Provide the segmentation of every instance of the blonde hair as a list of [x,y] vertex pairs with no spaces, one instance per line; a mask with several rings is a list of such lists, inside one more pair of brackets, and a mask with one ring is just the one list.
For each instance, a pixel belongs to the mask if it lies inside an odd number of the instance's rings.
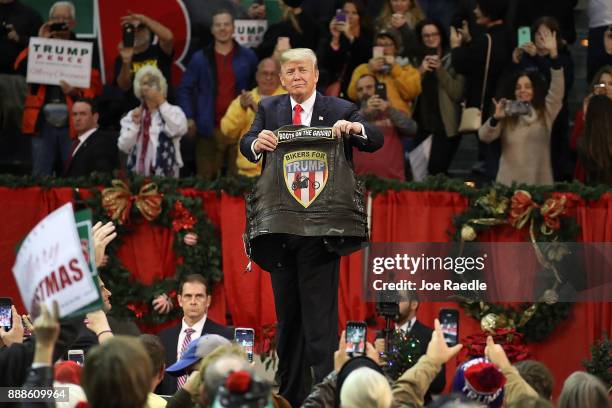
[[344,382],[340,391],[340,404],[341,408],[389,408],[393,400],[391,388],[385,376],[367,367],[361,367],[350,373]]
[[144,77],[148,75],[152,76],[158,79],[160,86],[160,92],[166,99],[167,95],[167,89],[168,87],[166,79],[160,70],[156,67],[152,65],[145,65],[136,72],[134,79],[133,86],[134,94],[137,98],[142,100],[140,80]]
[[317,68],[317,58],[315,54],[311,49],[307,48],[294,48],[286,51],[281,54],[280,60],[281,68],[286,63],[291,62],[308,60],[312,62],[316,70]]

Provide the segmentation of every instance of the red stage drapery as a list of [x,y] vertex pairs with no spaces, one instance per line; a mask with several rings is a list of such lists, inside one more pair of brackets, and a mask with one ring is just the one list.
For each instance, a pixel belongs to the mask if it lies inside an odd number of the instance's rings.
[[[202,198],[204,210],[220,232],[223,260],[224,283],[216,288],[210,313],[211,318],[225,323],[226,309],[231,313],[234,325],[258,328],[275,322],[273,297],[268,274],[254,265],[251,273],[245,271],[248,261],[244,253],[242,238],[245,221],[244,199],[214,192],[183,189],[182,194]],[[448,230],[452,227],[452,217],[467,208],[468,200],[457,193],[441,192],[390,191],[373,199],[372,242],[449,242]],[[42,217],[74,198],[69,187],[44,190],[39,188],[0,189],[0,213],[3,217],[0,239],[0,268],[1,296],[12,296],[19,309],[23,309],[11,271],[17,244]],[[575,305],[569,318],[546,341],[529,346],[532,356],[548,365],[557,378],[556,393],[560,389],[563,379],[570,373],[581,368],[581,360],[588,357],[589,347],[604,331],[612,332],[612,303],[580,303]],[[171,276],[174,272],[173,237],[170,232],[150,225],[139,225],[118,253],[124,265],[143,282],[148,282],[157,277]],[[362,302],[362,256],[358,253],[342,259],[339,294],[339,325],[343,328],[347,320],[362,320],[373,314],[373,305]],[[572,201],[572,211],[582,228],[581,240],[589,242],[612,241],[612,195],[606,194],[599,201],[586,203],[578,197]],[[502,227],[483,234],[480,239],[488,241],[523,241],[524,237],[511,228]],[[426,323],[432,322],[442,307],[458,308],[455,303],[422,303],[417,318]],[[479,323],[466,315],[460,310],[460,334],[462,338],[479,331]],[[456,362],[451,362],[447,368],[449,379],[455,369]]]

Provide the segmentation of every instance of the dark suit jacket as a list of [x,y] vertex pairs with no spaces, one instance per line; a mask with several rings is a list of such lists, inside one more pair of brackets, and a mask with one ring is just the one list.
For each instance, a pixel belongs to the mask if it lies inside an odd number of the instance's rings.
[[78,149],[69,164],[64,175],[67,177],[84,177],[88,176],[93,172],[110,173],[119,167],[119,159],[117,143],[117,134],[103,131],[97,130],[87,138],[87,139]]
[[[177,361],[177,351],[179,334],[182,326],[182,321],[178,324],[161,331],[158,335],[165,348],[166,358],[166,368]],[[207,334],[217,334],[230,340],[234,340],[234,332],[231,327],[227,327],[217,323],[207,317],[200,336]],[[166,374],[156,390],[156,394],[167,395],[173,395],[177,390],[176,377],[172,376]]]
[[[340,119],[363,124],[367,138],[353,136],[349,138],[350,143],[345,143],[345,154],[348,160],[352,162],[352,146],[362,151],[372,152],[382,147],[384,140],[382,133],[374,126],[370,125],[359,113],[358,107],[351,102],[339,98],[326,96],[317,92],[310,126],[317,127],[331,127]],[[241,139],[240,146],[242,154],[251,161],[256,161],[251,149],[252,144],[262,130],[269,130],[274,131],[283,126],[292,124],[292,112],[290,98],[288,94],[264,98],[259,104],[259,108],[251,128]],[[263,158],[265,167],[265,153]]]

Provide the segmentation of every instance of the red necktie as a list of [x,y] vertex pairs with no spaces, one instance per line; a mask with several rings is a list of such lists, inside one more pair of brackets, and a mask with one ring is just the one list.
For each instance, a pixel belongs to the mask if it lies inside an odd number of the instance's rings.
[[294,109],[293,119],[292,121],[293,125],[302,125],[301,118],[301,113],[303,110],[302,106],[298,104],[294,106],[293,111]]
[[74,139],[71,148],[70,154],[66,160],[65,164],[64,165],[64,172],[67,172],[71,164],[76,148],[79,146],[80,141],[77,137],[77,139]]
[[[185,336],[182,343],[181,348],[179,359],[180,359],[184,356],[183,355],[187,349],[189,344],[191,341],[191,336],[195,331],[194,329],[190,328],[186,328],[184,332],[185,332]],[[183,375],[183,376],[177,378],[177,389],[179,389],[183,388],[188,377],[187,375]]]

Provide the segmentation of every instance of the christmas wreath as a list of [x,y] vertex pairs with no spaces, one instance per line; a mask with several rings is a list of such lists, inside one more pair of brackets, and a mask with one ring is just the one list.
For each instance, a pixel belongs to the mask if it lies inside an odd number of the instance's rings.
[[[94,194],[85,204],[92,209],[94,220],[105,222],[111,220],[116,224],[117,237],[107,248],[106,262],[100,268],[106,285],[111,289],[113,298],[112,314],[118,317],[137,318],[141,324],[155,325],[180,317],[180,309],[175,308],[168,314],[160,314],[152,312],[151,301],[159,295],[168,294],[171,298],[176,297],[177,282],[184,276],[195,273],[203,275],[210,283],[219,282],[222,278],[219,242],[213,226],[207,218],[202,208],[202,199],[183,196],[173,184],[160,179],[158,183],[138,176],[134,176],[128,180],[112,180],[111,185],[101,191],[97,189],[89,190]],[[173,249],[176,259],[176,272],[174,276],[156,281],[147,286],[135,279],[121,263],[116,254],[124,238],[134,231],[136,225],[147,222],[165,228],[171,229],[174,235]]]
[[[495,304],[469,299],[460,302],[466,313],[480,321],[483,332],[498,336],[500,332],[505,336],[510,332],[512,341],[506,342],[514,347],[523,341],[528,343],[542,341],[569,315],[572,304],[558,302],[557,290],[563,282],[556,265],[569,253],[563,243],[576,241],[579,228],[574,219],[566,216],[573,200],[571,195],[561,193],[547,194],[537,191],[532,195],[529,191],[498,186],[481,192],[471,199],[469,207],[454,219],[455,232],[453,236],[454,240],[463,243],[476,240],[479,234],[492,227],[506,225],[524,232],[530,242],[542,268],[549,271],[554,278],[554,284],[545,291],[536,303],[525,303],[518,306]],[[468,343],[478,340],[467,338]]]

